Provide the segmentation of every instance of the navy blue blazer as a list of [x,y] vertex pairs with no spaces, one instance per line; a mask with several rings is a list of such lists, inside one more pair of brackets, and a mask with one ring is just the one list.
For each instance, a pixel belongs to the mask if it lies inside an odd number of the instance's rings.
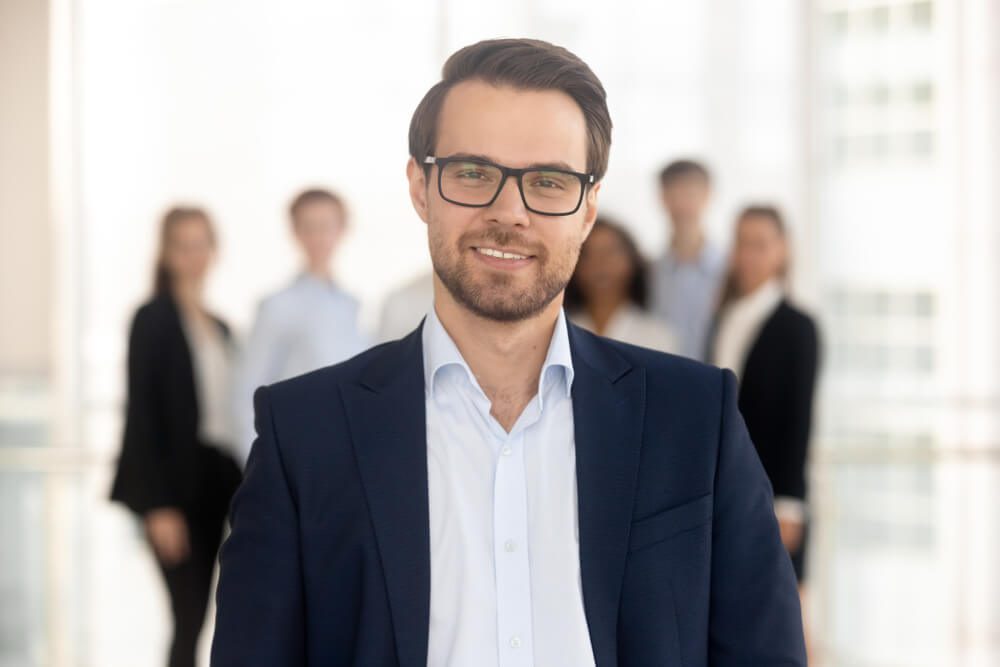
[[[591,642],[598,666],[794,666],[806,665],[796,581],[773,514],[771,489],[738,411],[736,380],[730,372],[601,338],[569,325],[575,376],[572,388],[576,448],[582,593]],[[431,580],[424,385],[420,328],[402,340],[378,346],[348,361],[259,390],[255,396],[257,438],[231,512],[232,531],[222,551],[212,666],[422,666],[427,664]]]

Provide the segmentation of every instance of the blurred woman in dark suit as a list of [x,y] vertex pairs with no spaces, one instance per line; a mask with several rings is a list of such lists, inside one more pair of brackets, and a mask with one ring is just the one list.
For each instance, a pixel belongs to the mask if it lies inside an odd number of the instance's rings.
[[785,283],[789,258],[786,228],[778,209],[768,206],[753,206],[745,209],[738,218],[730,268],[709,351],[713,364],[733,370],[740,379],[739,405],[749,432],[772,484],[782,540],[791,557],[800,586],[804,578],[806,528],[808,524],[806,467],[819,355],[817,328],[812,318],[791,304],[786,294]]
[[216,239],[212,223],[206,212],[196,208],[175,208],[167,212],[162,222],[153,298],[139,308],[131,324],[128,353],[127,407],[122,448],[111,495],[142,518],[147,536],[164,577],[169,594],[174,625],[169,660],[170,667],[192,667],[208,603],[213,569],[230,500],[242,476],[231,452],[232,439],[229,415],[230,369],[233,353],[229,327],[205,308],[202,290],[215,253]]

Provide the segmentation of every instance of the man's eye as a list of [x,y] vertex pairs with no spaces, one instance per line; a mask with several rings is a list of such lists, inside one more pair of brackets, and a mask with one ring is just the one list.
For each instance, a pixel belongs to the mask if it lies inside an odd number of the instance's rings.
[[485,173],[481,170],[475,169],[463,169],[458,172],[457,176],[461,178],[474,179],[482,179],[486,177]]
[[538,175],[530,181],[532,186],[544,189],[565,189],[566,187],[565,179],[555,176]]

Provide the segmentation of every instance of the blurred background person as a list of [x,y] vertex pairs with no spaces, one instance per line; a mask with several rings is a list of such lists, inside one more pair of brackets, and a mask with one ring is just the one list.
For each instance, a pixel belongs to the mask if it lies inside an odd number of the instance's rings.
[[378,328],[378,342],[385,342],[402,338],[418,326],[431,307],[433,300],[433,276],[430,271],[419,276],[390,293],[386,298],[381,309]]
[[343,291],[334,280],[332,266],[347,227],[347,209],[342,197],[330,191],[316,188],[303,191],[292,200],[289,212],[294,237],[302,252],[304,267],[290,285],[262,300],[241,358],[236,390],[234,411],[241,431],[240,444],[244,449],[244,462],[254,437],[252,397],[256,388],[345,360],[366,349],[370,342],[359,328],[358,317],[359,305],[355,298]]
[[678,352],[677,340],[668,326],[647,313],[648,292],[646,264],[634,239],[622,225],[605,216],[598,216],[590,235],[582,246],[578,264],[565,293],[565,308],[574,322],[595,333],[631,344],[667,352]]
[[193,667],[196,647],[208,604],[213,570],[230,499],[240,481],[240,471],[232,453],[233,437],[228,408],[233,350],[229,327],[205,307],[202,290],[216,251],[216,236],[210,217],[199,208],[173,208],[162,220],[153,298],[139,308],[134,317],[129,338],[127,369],[127,404],[123,443],[111,495],[143,519],[145,531],[168,589],[174,627],[168,660],[169,667]]
[[704,360],[707,352],[707,339],[725,265],[725,255],[708,241],[704,225],[704,217],[711,191],[711,176],[706,166],[693,160],[677,160],[664,167],[659,174],[660,199],[671,226],[667,251],[652,265],[651,282],[651,308],[653,313],[667,322],[678,337],[680,353],[693,359]]
[[740,381],[739,407],[772,485],[782,540],[790,555],[801,587],[804,580],[806,528],[808,524],[806,468],[819,356],[817,327],[812,318],[789,302],[785,285],[790,257],[785,223],[779,211],[771,206],[752,206],[743,210],[737,219],[733,249],[711,348],[713,364],[735,371]]

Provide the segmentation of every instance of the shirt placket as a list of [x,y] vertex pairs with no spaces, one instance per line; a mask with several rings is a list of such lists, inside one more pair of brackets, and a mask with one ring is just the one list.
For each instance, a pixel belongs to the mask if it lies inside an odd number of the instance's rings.
[[524,459],[524,430],[502,437],[496,464],[494,499],[494,530],[493,541],[496,581],[499,667],[530,667],[533,663],[532,623],[527,521],[527,492]]

